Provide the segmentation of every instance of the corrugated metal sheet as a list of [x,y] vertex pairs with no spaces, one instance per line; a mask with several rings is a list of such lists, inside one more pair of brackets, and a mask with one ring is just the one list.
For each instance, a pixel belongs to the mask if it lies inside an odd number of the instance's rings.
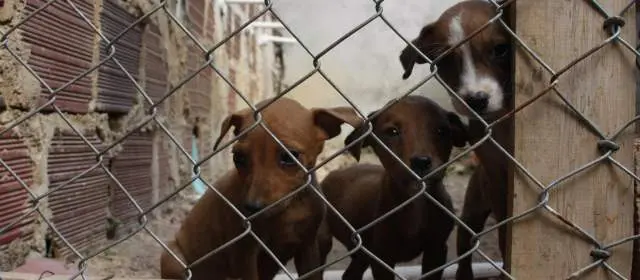
[[168,65],[165,59],[166,53],[163,47],[162,36],[158,27],[151,23],[146,29],[144,36],[145,45],[145,49],[144,49],[146,57],[144,63],[146,80],[145,87],[145,91],[154,102],[157,101],[167,93],[168,87]]
[[[151,133],[134,133],[123,142],[123,150],[112,159],[111,170],[114,175],[134,199],[139,206],[143,209],[147,209],[151,206],[152,200],[152,185],[151,172],[153,145],[153,137]],[[129,200],[123,191],[115,185],[113,185],[113,199],[110,207],[113,215],[128,227],[137,225],[137,218],[139,214],[133,203]]]
[[[210,112],[211,107],[212,81],[213,70],[209,68],[206,68],[201,71],[186,84],[185,87],[189,96],[190,112],[193,117],[198,117],[203,120]],[[190,44],[188,55],[188,72],[191,73],[196,72],[198,68],[206,62],[203,58],[202,52],[196,47]]]
[[[95,244],[105,237],[104,229],[108,199],[108,187],[109,179],[100,167],[90,172],[64,188],[52,193],[49,197],[49,207],[52,212],[52,220],[55,226],[76,249],[81,250],[88,249],[90,244]],[[53,139],[49,152],[47,172],[51,190],[93,166],[96,162],[96,157],[92,150],[77,135],[70,133],[59,133]],[[99,140],[95,133],[84,134],[89,141],[100,149],[101,145]],[[62,249],[64,255],[69,253],[66,247]]]
[[214,9],[204,9],[209,12],[208,13],[207,18],[209,19],[206,23],[205,21],[204,30],[204,36],[207,41],[208,39],[210,43],[214,41],[215,31],[217,27],[217,26],[214,25],[214,20],[213,20],[215,16],[214,13],[215,13]]
[[[96,105],[96,110],[102,112],[109,112],[124,113],[128,112],[134,103],[138,94],[134,84],[118,66],[113,61],[109,60],[99,70],[98,99]],[[114,56],[131,75],[137,80],[139,75],[140,52],[142,41],[142,31],[140,26],[136,26],[128,31],[119,39],[114,44],[116,51]],[[113,38],[123,31],[131,24],[136,21],[136,17],[130,14],[112,0],[105,0],[101,15],[101,25],[103,34],[109,39]],[[107,58],[109,52],[102,43],[100,53],[101,59]]]
[[[65,1],[57,1],[22,25],[24,41],[31,45],[31,53],[28,63],[49,86],[54,89],[58,88],[91,67],[92,57],[94,32],[88,24],[81,19]],[[59,93],[56,104],[65,111],[79,113],[88,112],[88,103],[91,97],[91,77],[86,76]],[[89,20],[93,18],[93,1],[73,1]],[[47,2],[43,0],[28,0],[24,11],[25,15],[32,13]],[[42,94],[44,99],[49,95],[43,86]]]
[[205,0],[191,0],[187,2],[187,14],[190,24],[190,31],[198,35],[203,35],[204,16],[203,12],[205,11]]
[[160,138],[157,143],[158,147],[158,153],[157,157],[159,170],[158,181],[159,195],[161,199],[170,193],[171,190],[173,190],[173,183],[171,179],[171,170],[169,166],[169,158],[170,140],[168,136],[159,130],[155,133],[158,133]]
[[[29,198],[28,192],[18,182],[1,164],[0,167],[0,228],[15,222],[19,218],[30,209]],[[0,136],[0,157],[29,187],[33,182],[33,176],[32,163],[25,142],[21,139],[14,135],[8,134]],[[0,235],[0,245],[7,244],[17,238],[28,239],[32,232],[30,225],[33,221],[35,215],[30,215],[16,224],[8,231]]]

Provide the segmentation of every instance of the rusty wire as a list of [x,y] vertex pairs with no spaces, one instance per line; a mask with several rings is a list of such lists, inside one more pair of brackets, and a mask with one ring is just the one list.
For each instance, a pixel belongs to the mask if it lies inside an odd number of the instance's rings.
[[[79,272],[70,278],[84,278],[88,260],[121,243],[142,231],[147,233],[185,268],[187,279],[192,275],[189,268],[247,236],[253,238],[268,253],[287,276],[295,278],[252,230],[251,223],[253,219],[303,190],[310,190],[351,229],[357,246],[346,254],[298,277],[303,279],[318,271],[326,268],[360,250],[401,279],[405,279],[362,245],[361,232],[376,224],[415,200],[423,197],[434,203],[455,221],[459,229],[469,231],[475,243],[470,251],[421,276],[422,279],[435,273],[476,252],[509,279],[515,279],[479,248],[481,237],[509,223],[514,222],[539,210],[545,211],[575,230],[575,234],[593,245],[594,262],[565,277],[574,279],[597,267],[602,267],[619,279],[627,279],[607,263],[611,248],[640,239],[640,235],[632,236],[606,244],[584,229],[561,215],[548,204],[550,192],[566,180],[599,164],[607,162],[625,172],[638,183],[640,179],[632,171],[612,157],[619,148],[615,141],[623,131],[637,121],[639,117],[630,120],[608,136],[575,107],[557,87],[558,79],[571,68],[609,44],[619,44],[640,58],[640,52],[620,35],[624,25],[623,14],[633,6],[633,0],[617,15],[608,11],[596,0],[583,0],[602,16],[604,26],[609,35],[607,39],[558,70],[553,69],[511,29],[502,17],[506,8],[517,0],[500,1],[489,0],[496,8],[494,17],[480,28],[432,60],[422,53],[388,21],[384,14],[384,0],[371,1],[375,13],[317,53],[312,52],[273,8],[272,0],[265,0],[259,12],[209,48],[205,47],[170,10],[166,1],[157,4],[133,23],[112,38],[107,38],[71,0],[50,0],[15,25],[0,34],[1,49],[8,51],[18,63],[32,75],[49,94],[46,102],[4,126],[0,134],[6,133],[46,108],[51,108],[95,154],[96,160],[92,166],[62,184],[52,187],[44,194],[35,194],[23,179],[0,157],[0,164],[30,196],[31,209],[0,229],[0,234],[9,230],[34,213],[38,213],[48,226],[79,260]],[[201,177],[200,166],[234,143],[239,138],[259,126],[265,130],[278,145],[291,156],[289,151],[262,120],[261,111],[279,98],[285,95],[314,75],[319,75],[330,84],[343,99],[352,106],[368,125],[367,131],[359,140],[370,135],[383,147],[411,174],[420,182],[420,189],[414,196],[384,215],[358,229],[352,227],[326,199],[313,183],[313,172],[320,168],[341,154],[357,141],[337,151],[311,169],[307,169],[293,156],[294,161],[306,174],[306,182],[290,194],[249,217],[245,216],[209,182]],[[431,66],[431,73],[379,110],[378,114],[403,98],[412,94],[421,86],[433,79],[437,80],[451,96],[461,102],[485,127],[485,135],[478,141],[426,176],[420,177],[398,158],[372,131],[370,120],[376,115],[367,116],[331,79],[321,68],[322,58],[345,40],[375,20],[381,21],[403,41],[417,51]],[[445,55],[474,37],[491,24],[498,24],[512,36],[515,44],[537,62],[551,77],[547,87],[530,99],[495,121],[487,123],[473,110],[438,75],[437,62]],[[453,213],[444,207],[426,191],[426,180],[484,143],[495,145],[513,165],[539,188],[539,201],[534,207],[501,221],[479,232],[475,232]],[[546,185],[541,182],[502,147],[492,136],[492,128],[535,102],[541,97],[551,93],[560,98],[578,120],[599,138],[597,145],[603,155]],[[272,101],[258,108],[235,86],[215,64],[212,54],[255,21],[267,14],[283,25],[286,30],[308,54],[313,69],[275,97]],[[206,68],[212,69],[254,112],[255,122],[245,130],[226,142],[215,146],[213,151],[196,162],[160,119],[157,107],[162,104],[178,90]],[[139,225],[134,231],[89,255],[80,253],[40,210],[40,201],[53,193],[58,192],[95,169],[101,169],[134,206],[137,212]],[[20,28],[23,24],[55,2],[66,2],[81,19],[98,35],[108,51],[107,56],[81,74],[55,89],[50,86],[10,47],[9,36]],[[199,179],[224,200],[244,222],[245,230],[239,235],[191,264],[182,263],[160,238],[147,227],[147,215]],[[112,62],[125,74],[148,105],[147,115],[121,137],[101,150],[90,142],[72,123],[55,103],[58,93],[93,72],[108,61]],[[156,13],[164,13],[197,47],[206,61],[155,102],[136,81],[115,56],[118,50],[115,45],[129,30]],[[193,166],[194,176],[171,193],[147,209],[143,209],[105,164],[105,154],[139,129],[152,122],[163,132]]]

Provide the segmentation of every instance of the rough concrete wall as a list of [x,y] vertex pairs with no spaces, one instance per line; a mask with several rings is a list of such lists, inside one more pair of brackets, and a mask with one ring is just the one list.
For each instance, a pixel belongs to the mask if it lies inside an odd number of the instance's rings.
[[[39,201],[38,210],[61,231],[73,246],[85,253],[129,232],[138,225],[138,208],[147,209],[190,180],[193,166],[183,152],[190,153],[192,134],[197,130],[199,159],[210,153],[222,119],[244,105],[225,81],[209,68],[179,87],[187,77],[205,63],[205,56],[199,48],[161,9],[114,43],[116,57],[155,104],[164,99],[153,111],[147,99],[136,90],[136,85],[111,61],[91,72],[68,88],[60,91],[55,103],[78,131],[99,151],[109,148],[102,158],[102,164],[61,191],[56,187],[98,163],[94,151],[50,107],[43,110],[0,137],[0,152],[20,147],[28,152],[14,154],[0,153],[1,158],[19,175],[37,196],[55,191]],[[7,104],[0,112],[0,128],[5,127],[46,101],[49,93],[20,62],[26,63],[50,86],[55,89],[105,59],[109,52],[100,41],[100,37],[64,2],[56,2],[33,19],[38,19],[11,33],[8,39],[10,52],[0,47],[0,104]],[[273,50],[272,46],[258,46],[253,32],[242,32],[212,54],[213,62],[220,72],[254,103],[272,94],[277,82],[271,76],[263,77],[265,72],[271,74]],[[181,21],[205,48],[210,48],[247,20],[256,10],[251,6],[227,7],[214,6],[209,0],[191,0]],[[40,215],[30,215],[7,234],[0,235],[0,269],[9,270],[22,262],[28,254],[45,255],[45,236],[51,236],[51,231]],[[104,0],[100,1],[74,2],[97,29],[110,39],[135,20],[152,9],[159,1]],[[27,193],[6,170],[0,167],[0,193],[5,190],[17,191],[8,214],[0,210],[0,228],[6,226],[29,209]],[[5,32],[46,2],[5,0],[0,9],[0,31]],[[201,167],[202,177],[211,182],[231,164],[227,153],[214,157]],[[67,257],[72,255],[59,238],[54,238],[57,257]],[[59,56],[53,49],[59,47],[69,52],[69,56]],[[113,173],[119,182],[110,179],[103,167]],[[81,204],[86,212],[84,216],[73,207]],[[128,194],[136,200],[137,206],[127,200]],[[141,125],[153,116],[158,120]],[[64,151],[73,151],[79,155],[66,155]],[[176,6],[171,0],[168,7]],[[166,96],[173,89],[173,94]]]

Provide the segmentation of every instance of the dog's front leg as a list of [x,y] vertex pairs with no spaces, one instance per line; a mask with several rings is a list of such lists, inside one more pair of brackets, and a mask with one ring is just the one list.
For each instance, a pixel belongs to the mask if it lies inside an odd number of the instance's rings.
[[[473,231],[477,233],[483,230],[485,223],[491,212],[483,200],[481,191],[486,188],[484,184],[482,169],[477,169],[470,179],[464,200],[462,212],[460,219]],[[457,230],[457,255],[461,256],[471,251],[474,245],[471,241],[473,235],[461,226]],[[456,276],[456,280],[467,280],[474,279],[472,268],[472,257],[469,255],[460,260]]]
[[[441,209],[430,202],[426,202],[430,204],[427,208],[427,219],[430,223],[425,238],[425,243],[422,258],[422,274],[427,273],[445,264],[447,259],[448,248],[447,241],[454,227],[454,220]],[[454,212],[452,201],[448,193],[442,188],[440,193],[435,195],[436,199],[450,211]],[[442,280],[443,270],[439,270],[424,279],[429,280]]]
[[[428,244],[423,252],[421,270],[423,274],[430,272],[440,266],[445,264],[447,257],[448,247],[445,240],[445,242],[428,242],[431,244]],[[443,272],[444,268],[432,274],[428,277],[423,279],[430,280],[438,280],[442,279]]]
[[259,251],[257,246],[251,246],[251,248],[247,248],[245,252],[240,253],[246,254],[242,259],[243,266],[241,266],[242,271],[242,280],[259,280],[258,265],[258,255]]
[[[301,276],[315,269],[321,265],[321,260],[319,248],[318,239],[314,237],[314,239],[308,246],[304,246],[295,254],[294,259],[294,263],[299,276]],[[322,275],[323,271],[317,271],[307,278],[305,279],[318,280],[322,280]]]
[[[376,280],[394,280],[395,278],[394,272],[384,267],[382,263],[381,263],[377,260],[373,260],[371,264],[371,269],[373,277]],[[385,264],[389,266],[392,270],[395,269],[395,263],[382,259],[381,261]]]

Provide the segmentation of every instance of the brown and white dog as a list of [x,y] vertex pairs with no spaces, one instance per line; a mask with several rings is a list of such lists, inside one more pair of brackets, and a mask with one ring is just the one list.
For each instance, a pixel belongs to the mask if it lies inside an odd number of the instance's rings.
[[[498,23],[494,23],[454,50],[437,63],[439,75],[468,105],[484,119],[489,122],[497,119],[512,109],[513,101],[511,67],[512,43],[508,32]],[[507,217],[507,204],[508,162],[506,156],[492,143],[486,142],[474,150],[480,162],[479,168],[473,174],[466,193],[461,218],[466,224],[476,232],[482,231],[487,218],[491,213],[499,222]],[[446,50],[480,28],[496,15],[496,7],[487,1],[469,0],[459,3],[449,8],[435,21],[423,27],[419,35],[412,42],[419,50],[433,60]],[[453,98],[453,104],[458,112],[469,117],[469,131],[471,143],[475,143],[486,134],[484,127],[457,99]],[[512,148],[512,119],[498,123],[492,130],[492,137],[511,154]],[[415,64],[423,64],[427,61],[409,46],[401,52],[400,60],[405,70],[403,80],[409,77]],[[469,231],[459,228],[457,239],[458,255],[468,252],[472,247]],[[471,257],[461,260],[457,274],[457,279],[472,279]],[[506,225],[499,228],[499,244],[503,258],[506,256]]]
[[[280,147],[260,125],[241,137],[233,146],[233,159],[235,166],[214,184],[215,188],[247,216],[254,214],[289,194],[308,181],[305,173],[285,150]],[[305,189],[272,208],[266,209],[251,221],[251,230],[262,239],[283,264],[294,257],[297,273],[304,274],[319,266],[320,262],[316,238],[317,230],[324,216],[325,204],[309,189]],[[354,127],[361,125],[361,120],[352,108],[346,107],[307,109],[297,102],[287,98],[280,98],[262,111],[263,121],[299,162],[307,168],[312,168],[323,148],[325,141],[340,134],[342,124],[347,123]],[[174,240],[167,245],[187,264],[191,264],[244,232],[243,219],[212,190],[207,190],[184,220]],[[250,236],[246,236],[240,241],[208,257],[191,268],[193,279],[216,279],[239,278],[246,280],[273,279],[279,268],[276,263]],[[228,116],[224,121],[215,147],[232,126],[236,135],[250,127],[254,122],[253,111],[246,109]],[[161,274],[163,279],[180,279],[185,277],[184,269],[168,252],[163,252],[161,259]],[[308,278],[319,280],[322,276],[318,273]],[[313,184],[318,186],[313,176]]]
[[[425,176],[448,161],[453,146],[462,147],[467,143],[466,127],[455,113],[447,111],[428,98],[420,96],[408,96],[383,111],[372,119],[373,131],[396,156],[419,176]],[[371,146],[382,165],[360,164],[333,171],[322,181],[321,186],[328,200],[354,228],[361,228],[409,200],[419,193],[421,187],[415,177],[382,146],[369,136],[350,149],[350,153],[359,160],[361,147]],[[362,233],[363,246],[392,268],[398,263],[412,260],[422,254],[422,272],[426,273],[446,263],[448,249],[447,240],[454,226],[454,219],[424,196],[420,196],[403,208]],[[332,212],[327,212],[325,221],[322,225],[318,235],[322,260],[326,261],[326,257],[331,249],[331,235],[349,249],[353,249],[355,245],[351,238],[353,232]],[[364,252],[358,251],[353,255],[342,279],[361,279],[366,268],[370,266],[375,280],[394,279],[394,275],[372,260]],[[453,213],[452,201],[441,180],[445,173],[443,169],[427,179],[427,192]],[[344,141],[347,145],[362,136],[366,129],[361,127],[352,132]],[[442,269],[426,279],[433,280],[442,279]]]

